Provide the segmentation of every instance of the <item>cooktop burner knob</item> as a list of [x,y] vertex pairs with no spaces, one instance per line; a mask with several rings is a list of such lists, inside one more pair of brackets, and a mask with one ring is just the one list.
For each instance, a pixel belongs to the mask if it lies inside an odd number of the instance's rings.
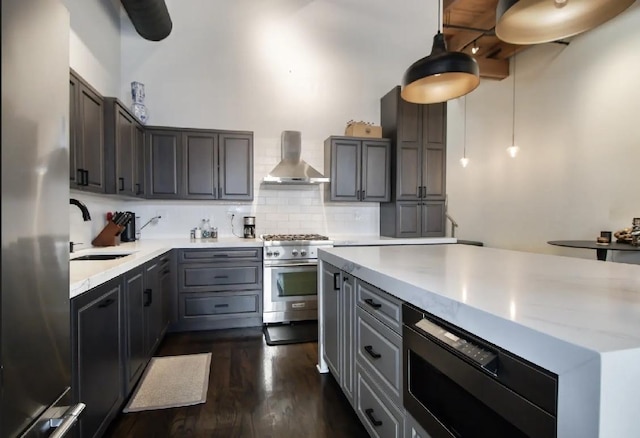
[[274,254],[270,251],[269,251],[265,254],[269,257],[270,257]]
[[307,251],[303,249],[303,250],[300,251],[300,255],[302,256],[306,256],[307,255]]
[[297,249],[293,249],[292,251],[292,255],[295,256],[299,255],[298,254],[298,250]]
[[274,251],[273,254],[274,256],[278,257],[280,255],[279,251]]

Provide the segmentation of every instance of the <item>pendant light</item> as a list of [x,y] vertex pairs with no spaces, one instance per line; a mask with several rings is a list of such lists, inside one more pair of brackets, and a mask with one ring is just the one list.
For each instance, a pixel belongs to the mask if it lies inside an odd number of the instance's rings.
[[463,156],[460,160],[460,162],[463,168],[466,168],[469,163],[469,159],[466,156],[466,118],[467,114],[466,105],[466,96],[464,96],[464,129],[463,150]]
[[516,94],[516,56],[514,52],[513,61],[513,82],[512,105],[512,138],[511,145],[506,149],[509,154],[511,158],[515,158],[519,152],[519,148],[515,142],[515,116]]
[[496,24],[495,28],[496,36],[503,41],[514,44],[534,44],[550,42],[573,36],[598,26],[619,14],[629,7],[636,0],[499,0],[496,9]]
[[438,16],[439,24],[438,33],[434,36],[431,54],[417,61],[408,68],[403,77],[402,82],[401,97],[406,101],[419,104],[426,104],[442,102],[462,96],[474,90],[480,84],[478,63],[473,57],[461,52],[451,52],[447,51],[445,39],[441,31],[441,12],[442,0],[439,0]]

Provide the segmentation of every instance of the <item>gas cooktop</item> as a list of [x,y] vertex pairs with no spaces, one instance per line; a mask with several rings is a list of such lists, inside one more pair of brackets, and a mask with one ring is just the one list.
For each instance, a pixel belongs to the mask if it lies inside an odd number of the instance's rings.
[[267,234],[265,235],[261,235],[261,239],[264,241],[271,241],[275,242],[288,241],[326,241],[330,239],[326,236],[315,234]]

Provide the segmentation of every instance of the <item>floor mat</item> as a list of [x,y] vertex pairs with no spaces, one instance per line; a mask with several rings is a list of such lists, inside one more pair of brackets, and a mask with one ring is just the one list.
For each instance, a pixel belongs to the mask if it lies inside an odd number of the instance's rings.
[[133,395],[123,411],[124,413],[148,410],[187,406],[206,402],[212,353],[159,357],[153,357],[146,369]]
[[263,329],[267,345],[271,346],[311,342],[317,342],[318,338],[318,326],[317,321],[301,321],[287,324],[271,325],[265,325]]

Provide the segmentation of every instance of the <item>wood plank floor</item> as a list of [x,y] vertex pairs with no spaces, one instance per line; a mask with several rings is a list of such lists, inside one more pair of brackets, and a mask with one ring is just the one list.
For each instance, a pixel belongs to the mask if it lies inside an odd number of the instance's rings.
[[320,375],[316,370],[317,356],[317,342],[278,346],[267,346],[260,328],[253,328],[174,334],[168,335],[155,356],[161,356],[212,352],[212,357],[207,402],[195,406],[121,414],[114,420],[104,436],[113,438],[136,437],[286,438],[366,438],[368,435],[331,374]]

